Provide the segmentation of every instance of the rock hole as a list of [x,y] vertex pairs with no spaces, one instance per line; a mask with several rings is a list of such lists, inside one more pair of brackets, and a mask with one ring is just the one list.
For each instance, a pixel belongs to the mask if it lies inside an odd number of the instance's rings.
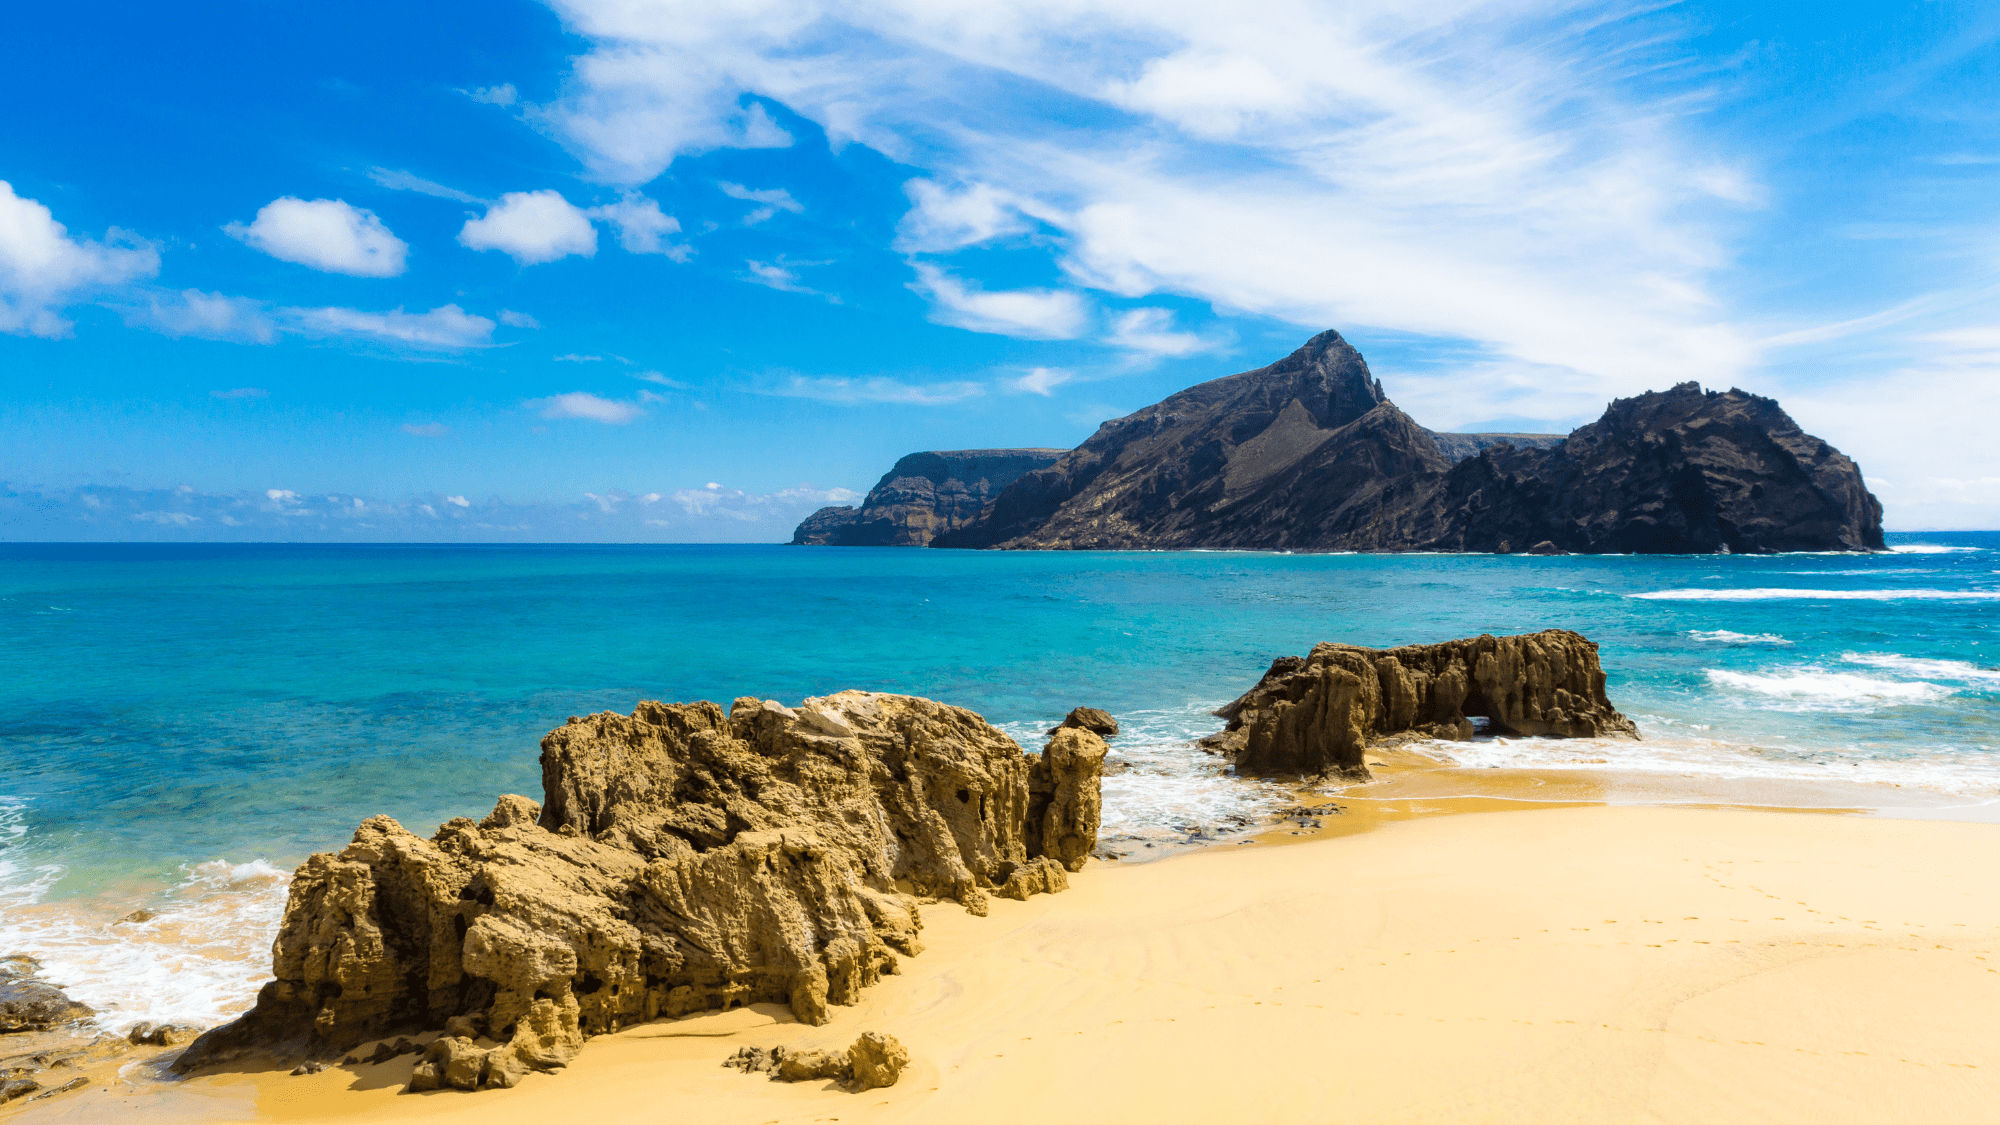
[[959,789],[956,793],[957,799],[962,803],[969,803],[971,799],[971,793],[966,789]]

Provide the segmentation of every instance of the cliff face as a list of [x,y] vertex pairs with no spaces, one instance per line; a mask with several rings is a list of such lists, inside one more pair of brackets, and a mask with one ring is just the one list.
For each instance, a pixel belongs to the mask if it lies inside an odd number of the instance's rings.
[[1708,393],[1691,381],[1668,390],[1614,401],[1599,421],[1582,427],[1553,449],[1494,448],[1456,466],[1438,493],[1433,541],[1445,550],[1521,550],[1544,540],[1566,551],[1601,553],[1681,553],[1883,549],[1880,502],[1867,490],[1857,465],[1825,442],[1804,433],[1774,400],[1735,390]]
[[791,707],[740,698],[726,715],[718,705],[642,703],[629,717],[608,713],[572,719],[541,744],[545,805],[509,795],[482,822],[455,818],[426,841],[384,816],[365,821],[342,853],[314,855],[297,870],[274,949],[274,977],[245,1017],[201,1036],[174,1066],[181,1072],[272,1049],[326,1056],[400,1028],[442,1028],[461,1043],[433,1062],[458,1087],[511,1086],[526,1071],[564,1065],[589,1035],[662,1016],[763,1001],[787,1003],[800,1020],[817,1024],[920,947],[918,901],[948,898],[984,915],[989,890],[1012,897],[1062,888],[1095,846],[1103,741],[1087,730],[1061,729],[1044,754],[1031,756],[972,712],[919,698],[848,691]]
[[834,506],[821,508],[798,526],[792,545],[839,546],[928,546],[937,536],[971,522],[988,502],[1024,474],[1054,463],[1068,451],[1057,449],[992,449],[914,453],[903,458],[872,488],[860,507]]
[[1358,352],[1331,330],[1269,367],[1204,383],[1102,427],[1078,448],[1007,486],[974,520],[932,539],[933,546],[1017,549],[1214,549],[1521,551],[1684,552],[1882,549],[1881,510],[1852,461],[1800,429],[1773,401],[1737,391],[1704,393],[1693,383],[1612,403],[1602,419],[1558,440],[1549,435],[1437,434],[1423,428],[1387,400]]
[[1611,706],[1595,643],[1572,631],[1548,630],[1534,634],[1500,637],[1488,635],[1438,644],[1379,649],[1332,643],[1317,644],[1307,657],[1279,657],[1254,688],[1216,713],[1230,724],[1204,743],[1230,757],[1240,773],[1368,777],[1362,754],[1369,744],[1400,735],[1451,740],[1469,740],[1474,729],[1469,717],[1486,717],[1493,733],[1535,736],[1638,738],[1636,725]]

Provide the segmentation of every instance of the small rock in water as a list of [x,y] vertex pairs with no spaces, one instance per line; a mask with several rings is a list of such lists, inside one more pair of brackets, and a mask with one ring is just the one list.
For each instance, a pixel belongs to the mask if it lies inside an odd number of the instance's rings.
[[134,1045],[177,1047],[190,1042],[201,1034],[200,1029],[176,1024],[155,1024],[143,1022],[129,1030],[126,1040]]
[[158,912],[143,907],[132,911],[118,919],[118,923],[143,923],[153,920],[159,916]]
[[1045,733],[1053,736],[1057,730],[1066,728],[1082,729],[1106,738],[1115,737],[1119,732],[1119,723],[1107,712],[1097,708],[1079,707],[1072,710],[1062,723]]

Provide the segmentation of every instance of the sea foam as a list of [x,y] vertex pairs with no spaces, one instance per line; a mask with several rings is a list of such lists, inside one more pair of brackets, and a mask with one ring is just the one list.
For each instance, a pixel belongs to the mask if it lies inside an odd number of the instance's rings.
[[1687,634],[1692,639],[1711,643],[1743,646],[1754,645],[1790,646],[1794,643],[1780,635],[1771,633],[1746,634],[1727,630],[1689,630]]
[[1913,703],[1934,701],[1952,695],[1952,689],[1930,682],[1885,680],[1852,673],[1836,672],[1813,668],[1803,668],[1791,671],[1760,674],[1717,669],[1703,670],[1707,680],[1717,686],[1791,702],[1803,709],[1870,709],[1883,703]]

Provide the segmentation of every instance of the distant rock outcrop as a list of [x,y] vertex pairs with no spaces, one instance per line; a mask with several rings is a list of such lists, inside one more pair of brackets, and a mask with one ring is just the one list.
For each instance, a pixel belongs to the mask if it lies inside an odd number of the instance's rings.
[[425,841],[384,816],[365,821],[342,853],[314,855],[297,870],[274,949],[274,976],[248,1014],[199,1038],[174,1066],[180,1073],[268,1050],[324,1058],[400,1028],[443,1028],[418,1064],[412,1086],[510,1086],[528,1071],[565,1065],[589,1035],[664,1016],[756,1002],[780,1002],[814,1025],[920,948],[918,902],[948,898],[984,915],[989,891],[1061,890],[1046,869],[1078,870],[1095,844],[1103,742],[1090,732],[1065,728],[1034,756],[970,711],[915,697],[847,691],[788,708],[771,701],[740,698],[726,715],[718,705],[642,703],[629,717],[608,713],[572,719],[542,740],[544,804],[509,795],[481,823],[458,817]]
[[1026,473],[1052,464],[1068,451],[1059,449],[989,449],[914,453],[904,457],[872,488],[860,507],[838,506],[821,508],[798,526],[792,545],[843,546],[928,546],[939,535],[969,523],[995,495]]
[[1470,717],[1484,717],[1495,734],[1638,738],[1637,727],[1609,701],[1595,643],[1569,630],[1548,630],[1537,633],[1502,637],[1487,635],[1437,644],[1378,649],[1335,643],[1320,643],[1305,657],[1279,657],[1254,688],[1217,712],[1229,725],[1203,744],[1229,756],[1240,773],[1367,777],[1363,754],[1368,745],[1401,736],[1465,741],[1475,733]]
[[938,468],[918,470],[917,459],[976,454],[918,454],[899,463],[861,509],[823,509],[800,526],[793,542],[895,544],[1008,549],[1239,549],[1521,552],[1546,544],[1541,553],[1881,550],[1881,509],[1852,461],[1801,430],[1773,401],[1737,391],[1704,393],[1693,383],[1612,403],[1602,419],[1564,438],[1537,434],[1441,434],[1423,428],[1387,399],[1358,351],[1330,330],[1275,364],[1198,385],[1102,427],[1080,446],[1057,457],[1050,451],[1008,451],[1047,459],[1008,461],[1019,478],[999,489],[997,473],[983,477],[993,498],[973,515],[975,490],[947,493]]

